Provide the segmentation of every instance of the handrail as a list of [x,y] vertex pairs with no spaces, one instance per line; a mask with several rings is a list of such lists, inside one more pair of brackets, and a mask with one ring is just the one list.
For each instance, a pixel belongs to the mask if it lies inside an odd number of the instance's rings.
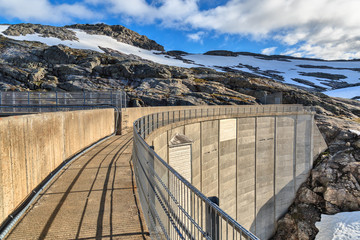
[[210,239],[258,239],[257,237],[238,223],[179,174],[148,145],[145,140],[153,131],[161,127],[174,123],[190,119],[219,116],[247,114],[299,112],[308,112],[312,113],[313,108],[299,105],[267,105],[265,106],[223,106],[207,108],[199,107],[199,108],[156,113],[141,117],[134,122],[133,127],[134,136],[133,159],[136,179],[138,187],[138,191],[145,218],[152,238],[161,239],[197,239],[201,238]]
[[3,106],[7,106],[6,109],[10,112],[15,112],[18,106],[39,106],[39,110],[46,108],[51,109],[55,109],[61,106],[85,106],[108,105],[115,106],[119,109],[126,108],[127,97],[125,92],[121,90],[105,92],[98,91],[94,92],[59,92],[55,91],[51,92],[36,92],[32,91],[24,92],[16,92],[12,91],[4,92],[0,91],[0,114],[4,108]]

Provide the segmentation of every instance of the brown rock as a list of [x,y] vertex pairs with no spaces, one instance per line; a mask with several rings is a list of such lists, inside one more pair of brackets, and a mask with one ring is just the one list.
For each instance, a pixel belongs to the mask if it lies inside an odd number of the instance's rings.
[[360,149],[360,140],[357,140],[357,141],[353,143],[353,146],[358,149]]
[[320,202],[324,200],[318,195],[316,193],[305,187],[303,187],[298,191],[299,193],[297,199],[299,201],[303,203],[311,204],[315,204],[315,205],[320,203]]

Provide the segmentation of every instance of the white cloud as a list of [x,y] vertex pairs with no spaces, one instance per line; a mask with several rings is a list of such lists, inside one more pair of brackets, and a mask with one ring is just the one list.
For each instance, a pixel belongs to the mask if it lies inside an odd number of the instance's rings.
[[[202,11],[200,7],[204,0],[79,0],[72,4],[53,4],[48,0],[0,0],[1,15],[6,18],[18,18],[24,21],[58,23],[70,22],[76,19],[100,20],[101,16],[96,12],[105,12],[109,15],[147,24],[160,24],[166,27],[174,27],[201,32],[210,31],[217,34],[231,34],[248,37],[252,40],[274,40],[285,46],[288,50],[284,52],[295,56],[306,56],[330,59],[343,58],[359,58],[360,46],[360,29],[358,25],[360,21],[360,0],[229,0],[225,4]],[[199,42],[204,36],[189,34],[188,38]]]
[[[112,12],[121,14],[131,18],[136,21],[149,22],[159,21],[162,25],[179,27],[190,26],[194,29],[215,31],[221,33],[237,34],[254,38],[259,40],[266,39],[280,40],[282,44],[289,47],[289,51],[293,50],[296,55],[312,56],[330,59],[354,57],[358,56],[360,31],[358,27],[360,20],[360,1],[356,0],[242,0],[230,0],[224,5],[203,11],[199,10],[200,0],[153,0],[151,4],[144,0],[105,0]],[[100,1],[98,0],[86,0],[90,1]]]
[[201,31],[196,33],[190,34],[187,35],[188,39],[194,42],[198,42],[202,44],[203,42],[203,38],[205,34],[205,32]]
[[278,47],[271,47],[263,49],[261,53],[265,55],[273,55],[275,52],[277,48]]
[[128,17],[130,17],[137,21],[145,23],[152,23],[156,20],[160,20],[163,25],[170,26],[179,25],[183,23],[183,20],[188,18],[189,16],[198,12],[198,8],[197,4],[198,0],[155,0],[150,4],[144,0],[109,0],[105,1],[93,0],[85,0],[89,3],[101,4],[100,3],[106,4],[108,11],[114,14],[124,14]]
[[66,4],[62,4],[56,5],[52,4],[47,0],[10,0],[0,0],[0,5],[1,13],[2,17],[12,19],[17,18],[23,21],[27,21],[31,22],[35,21],[41,21],[51,23],[60,23],[71,22],[72,18],[89,19],[93,19],[95,15],[95,17],[100,17],[99,14],[94,12],[87,7],[83,3]]

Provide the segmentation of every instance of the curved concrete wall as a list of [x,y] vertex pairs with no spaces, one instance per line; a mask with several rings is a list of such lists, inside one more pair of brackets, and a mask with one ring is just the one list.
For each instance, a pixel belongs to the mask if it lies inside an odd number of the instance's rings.
[[[201,105],[199,106],[180,106],[146,107],[133,107],[122,109],[121,116],[120,128],[120,132],[125,133],[132,129],[134,121],[139,118],[150,114],[166,112],[170,110],[173,111],[179,111],[178,116],[182,115],[181,111],[188,110],[193,110],[197,109],[203,110],[203,114],[206,115],[207,111],[215,111],[224,110],[224,107],[231,107],[231,105],[222,105],[224,106],[216,105],[211,106],[207,105]],[[278,110],[280,111],[284,108],[288,109],[289,107],[294,108],[300,107],[302,110],[303,106],[299,104],[293,104],[289,105],[289,104],[282,105],[278,104],[279,105],[237,105],[236,107],[241,109],[244,113],[255,112],[259,109],[266,112],[273,112]]]
[[4,220],[44,178],[65,160],[100,139],[114,132],[114,109],[102,109],[95,110],[48,113],[0,118],[0,223]]
[[244,115],[228,118],[205,118],[185,121],[160,128],[149,135],[146,140],[164,160],[169,161],[169,141],[177,133],[182,134],[193,140],[192,146],[191,183],[207,196],[215,196],[219,198],[221,208],[245,227],[262,239],[266,239],[272,236],[276,226],[276,220],[284,214],[294,199],[297,189],[306,179],[312,166],[314,158],[327,147],[313,119],[313,114],[300,113]]

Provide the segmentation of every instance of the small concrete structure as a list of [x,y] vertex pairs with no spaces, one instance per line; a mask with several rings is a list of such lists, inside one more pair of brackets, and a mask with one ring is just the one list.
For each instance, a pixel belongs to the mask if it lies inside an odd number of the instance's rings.
[[266,104],[282,104],[282,100],[283,96],[282,92],[278,92],[270,94],[265,94],[260,100],[261,103]]

